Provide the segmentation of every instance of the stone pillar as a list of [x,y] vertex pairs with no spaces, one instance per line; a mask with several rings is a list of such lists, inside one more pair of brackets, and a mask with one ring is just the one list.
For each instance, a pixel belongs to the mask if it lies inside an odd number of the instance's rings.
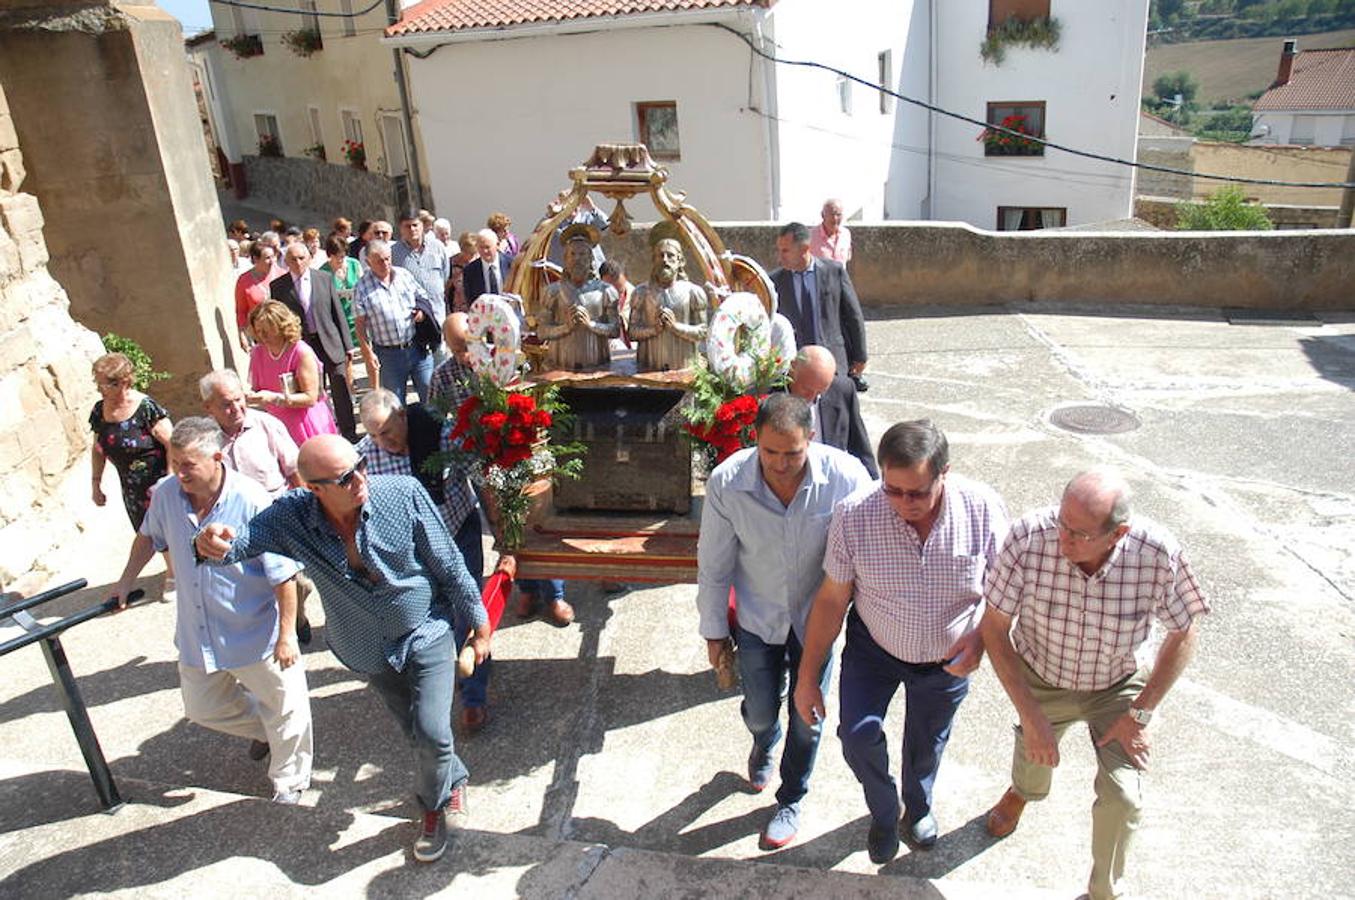
[[89,506],[88,465],[79,465],[91,441],[87,418],[97,397],[89,367],[103,351],[98,336],[72,321],[66,294],[47,272],[48,253],[43,236],[43,220],[35,196],[19,191],[25,180],[24,160],[3,90],[0,86],[0,588],[28,593],[40,586],[46,570],[55,569],[57,548],[77,535],[82,508]]
[[155,384],[154,395],[179,419],[199,409],[195,380],[211,367],[235,364],[237,343],[232,294],[233,282],[220,214],[178,22],[158,8],[98,0],[75,3],[0,0],[0,81],[5,87],[29,171],[28,188],[41,199],[53,276],[67,289],[74,318],[100,333],[114,332],[138,341],[171,380]]

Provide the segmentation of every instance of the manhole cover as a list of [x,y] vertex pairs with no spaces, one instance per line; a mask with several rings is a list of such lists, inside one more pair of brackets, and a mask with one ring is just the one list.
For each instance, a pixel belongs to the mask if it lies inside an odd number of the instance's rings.
[[1050,414],[1050,420],[1053,425],[1067,431],[1084,434],[1115,434],[1128,432],[1139,428],[1141,423],[1135,415],[1125,410],[1103,405],[1091,404],[1065,406],[1057,409]]

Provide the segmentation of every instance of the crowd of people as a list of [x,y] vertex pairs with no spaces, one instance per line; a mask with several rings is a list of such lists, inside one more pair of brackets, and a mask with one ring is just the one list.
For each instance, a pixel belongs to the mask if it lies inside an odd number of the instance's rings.
[[[775,809],[760,833],[760,846],[773,851],[794,841],[819,747],[835,643],[845,627],[838,693],[841,752],[862,787],[870,822],[865,849],[876,864],[893,859],[902,839],[923,850],[937,843],[933,786],[957,711],[986,653],[1018,718],[1010,787],[987,814],[987,829],[999,838],[1014,831],[1026,804],[1046,796],[1063,732],[1086,721],[1097,752],[1090,895],[1119,896],[1149,753],[1148,722],[1191,656],[1198,618],[1210,609],[1179,545],[1166,530],[1131,511],[1129,486],[1120,473],[1099,467],[1074,476],[1056,505],[1011,521],[997,490],[951,472],[948,440],[930,420],[898,422],[872,447],[859,409],[867,362],[865,322],[846,267],[853,252],[840,201],[829,200],[815,228],[789,222],[777,234],[778,269],[769,275],[798,347],[787,389],[764,398],[756,417],[756,445],[735,453],[710,472],[701,513],[696,608],[712,667],[739,670],[748,734],[747,783],[761,792],[779,775]],[[485,566],[478,498],[465,470],[429,468],[429,460],[452,447],[447,411],[469,396],[468,308],[480,295],[502,293],[519,243],[502,213],[453,242],[449,222],[416,210],[391,223],[335,220],[328,235],[281,225],[252,238],[241,221],[230,226],[231,249],[241,261],[234,299],[249,371],[214,370],[201,378],[202,413],[172,425],[164,407],[133,389],[131,361],[117,353],[97,360],[93,498],[101,505],[104,461],[113,461],[136,535],[116,592],[123,599],[155,552],[164,552],[178,600],[177,648],[185,711],[193,722],[250,740],[250,756],[266,758],[275,801],[294,805],[309,785],[314,750],[306,680],[297,645],[310,640],[304,597],[316,591],[325,609],[327,642],[341,663],[364,677],[385,704],[416,755],[414,792],[424,813],[412,850],[417,861],[436,861],[468,813],[468,771],[454,750],[452,707],[464,735],[487,723],[492,631],[480,595]],[[620,261],[591,258],[598,242],[561,241],[565,273],[559,295],[570,303],[573,271],[599,272],[621,308],[670,289],[670,282],[632,286]],[[573,620],[562,580],[520,582],[520,615],[540,604],[558,626]],[[906,695],[899,778],[892,776],[883,722],[900,686]],[[1168,631],[1151,670],[1135,663],[1155,617]],[[559,231],[606,227],[606,217],[587,202]],[[465,644],[474,650],[476,674],[456,682],[453,659]],[[354,406],[354,362],[361,358],[373,385]],[[598,331],[607,340],[626,341],[626,330]],[[654,265],[675,268],[658,246]]]

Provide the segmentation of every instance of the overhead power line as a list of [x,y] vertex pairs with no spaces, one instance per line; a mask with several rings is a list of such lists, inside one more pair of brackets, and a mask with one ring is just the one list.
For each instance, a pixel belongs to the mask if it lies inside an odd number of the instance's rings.
[[244,2],[240,0],[209,0],[209,2],[227,6],[306,17],[347,18],[355,18],[366,14],[385,4],[385,0],[376,0],[369,6],[363,9],[349,13],[302,10],[295,8],[283,8],[260,4]]
[[1343,189],[1355,187],[1355,182],[1312,182],[1240,177],[1198,172],[1136,161],[1071,147],[978,119],[896,92],[888,88],[829,65],[809,60],[791,60],[781,58],[760,48],[750,36],[722,23],[703,23],[734,35],[746,44],[753,53],[775,64],[820,69],[907,103],[940,115],[1032,142],[1079,157],[1142,170],[1232,183],[1287,187]]

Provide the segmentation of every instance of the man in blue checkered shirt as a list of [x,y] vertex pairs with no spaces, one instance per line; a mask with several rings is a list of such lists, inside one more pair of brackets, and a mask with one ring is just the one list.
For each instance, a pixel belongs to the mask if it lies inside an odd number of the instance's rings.
[[475,628],[471,641],[478,665],[489,655],[491,631],[477,588],[428,493],[416,479],[403,476],[367,476],[365,460],[339,435],[318,435],[303,444],[298,459],[298,472],[307,490],[285,494],[239,529],[209,523],[194,541],[201,557],[231,563],[271,551],[303,562],[319,589],[326,616],[326,634],[332,651],[348,668],[366,676],[401,726],[415,753],[415,791],[424,810],[422,829],[412,849],[417,860],[432,863],[445,852],[447,826],[464,827],[467,817],[466,788],[469,773],[455,752],[449,711],[452,701],[455,659],[453,621]]
[[434,357],[416,342],[416,325],[425,315],[416,302],[421,299],[432,309],[437,307],[417,279],[406,269],[392,265],[392,246],[386,241],[372,241],[366,248],[369,271],[360,278],[354,290],[354,325],[362,353],[370,372],[374,368],[380,385],[402,399],[405,395],[407,382],[412,380],[420,402],[427,401]]

